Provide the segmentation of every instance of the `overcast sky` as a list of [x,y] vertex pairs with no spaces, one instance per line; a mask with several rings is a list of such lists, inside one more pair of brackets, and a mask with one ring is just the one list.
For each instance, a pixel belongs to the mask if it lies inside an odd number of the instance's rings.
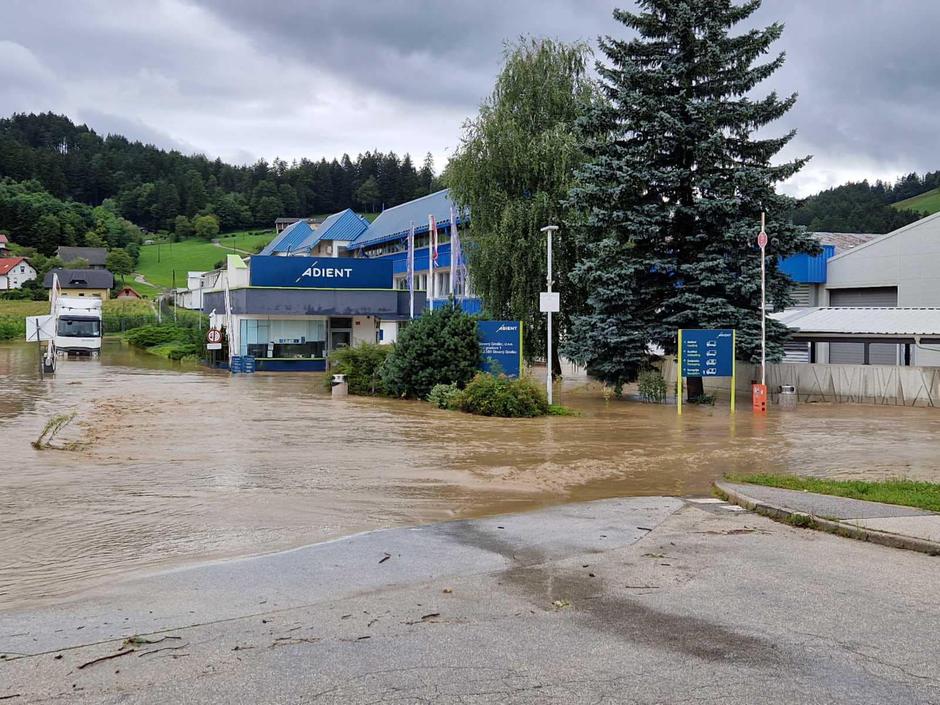
[[[604,0],[482,0],[471,2],[411,0],[0,0],[0,113],[52,111],[66,114],[103,134],[113,132],[156,144],[245,164],[260,158],[336,157],[372,149],[410,152],[417,161],[432,151],[439,170],[458,143],[461,125],[492,87],[504,41],[525,34],[596,43],[597,35],[627,36],[623,27],[611,19],[611,8],[629,3]],[[940,53],[936,50],[940,3],[936,0],[765,0],[758,21],[782,20],[787,26],[778,47],[788,52],[787,64],[768,84],[782,92],[799,92],[798,105],[778,126],[800,130],[789,154],[814,154],[814,160],[784,189],[799,196],[855,178],[892,178],[902,172],[940,170]]]

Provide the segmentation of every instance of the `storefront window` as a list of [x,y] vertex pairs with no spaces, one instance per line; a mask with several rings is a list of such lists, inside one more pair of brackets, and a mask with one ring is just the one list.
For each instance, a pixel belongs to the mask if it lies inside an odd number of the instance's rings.
[[325,356],[326,340],[326,320],[244,319],[240,323],[240,342],[241,354],[261,358],[321,358]]

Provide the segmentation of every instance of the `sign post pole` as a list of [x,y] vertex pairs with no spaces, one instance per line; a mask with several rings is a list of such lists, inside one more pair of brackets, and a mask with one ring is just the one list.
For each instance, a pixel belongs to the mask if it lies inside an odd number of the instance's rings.
[[735,414],[736,377],[736,330],[732,330],[732,371],[730,397],[730,413]]
[[765,251],[768,240],[765,230],[765,213],[761,212],[761,229],[758,238],[758,242],[761,253],[761,359],[761,384],[765,386],[766,382],[765,372],[766,366],[766,293],[765,289],[766,267],[766,258]]
[[761,380],[759,385],[752,385],[752,407],[756,413],[766,413],[767,392],[766,381],[766,249],[768,242],[768,237],[765,231],[765,213],[761,212],[761,228],[757,240],[760,249],[761,261],[761,297],[760,308],[761,330]]
[[679,329],[678,334],[678,345],[677,368],[677,407],[678,415],[682,415],[682,349],[683,345],[682,336],[682,329]]
[[560,304],[558,298],[552,296],[552,240],[554,232],[558,230],[558,226],[549,225],[540,229],[547,235],[547,290],[544,296],[540,296],[540,309],[547,314],[547,345],[546,368],[546,391],[548,403],[553,404],[552,386],[553,361],[552,348],[553,339],[552,314],[560,310]]

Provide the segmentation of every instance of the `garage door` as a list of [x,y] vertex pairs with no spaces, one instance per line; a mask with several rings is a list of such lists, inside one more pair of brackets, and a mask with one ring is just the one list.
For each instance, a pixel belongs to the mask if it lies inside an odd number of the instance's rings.
[[[864,364],[864,343],[829,343],[829,363],[834,364]],[[899,357],[899,345],[891,343],[872,343],[869,347],[869,364],[876,365],[899,365],[899,360],[903,360],[903,356]]]
[[829,305],[835,307],[896,307],[898,299],[897,287],[869,287],[863,288],[831,289],[829,293]]

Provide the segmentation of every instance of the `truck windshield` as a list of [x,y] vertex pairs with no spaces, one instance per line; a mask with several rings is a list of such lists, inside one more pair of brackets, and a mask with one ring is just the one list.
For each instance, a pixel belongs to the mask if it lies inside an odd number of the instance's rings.
[[58,319],[58,326],[57,335],[67,337],[100,337],[101,333],[101,321],[92,319],[77,320],[63,317]]

